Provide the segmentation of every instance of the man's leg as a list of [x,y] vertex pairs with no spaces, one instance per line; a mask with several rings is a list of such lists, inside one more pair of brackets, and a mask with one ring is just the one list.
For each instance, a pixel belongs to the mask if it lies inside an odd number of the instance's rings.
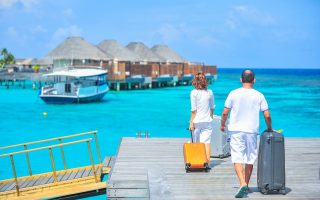
[[245,181],[245,176],[242,164],[244,160],[244,156],[246,147],[245,141],[245,137],[244,133],[240,132],[232,132],[231,135],[230,148],[231,146],[231,159],[233,164],[234,162],[234,168],[238,177],[240,185],[239,189],[235,195],[236,198],[241,198],[245,196],[247,188],[247,185]]
[[234,168],[238,177],[240,183],[240,187],[247,185],[246,180],[245,182],[245,177],[243,173],[243,167],[241,163],[234,163]]
[[253,164],[255,161],[257,157],[257,134],[246,133],[246,155],[247,161],[245,167],[245,180],[248,185],[249,183],[253,168]]
[[251,164],[246,164],[245,167],[245,181],[247,184],[248,186],[249,184],[250,178],[252,173],[253,167],[253,165]]

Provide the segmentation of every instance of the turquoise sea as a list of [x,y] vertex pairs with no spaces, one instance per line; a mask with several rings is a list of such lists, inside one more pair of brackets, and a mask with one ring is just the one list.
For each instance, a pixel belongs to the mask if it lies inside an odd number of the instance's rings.
[[[4,86],[0,86],[0,146],[4,146],[19,143],[49,138],[94,130],[98,130],[100,148],[102,156],[115,155],[121,137],[135,137],[138,131],[148,131],[152,137],[188,137],[189,133],[186,129],[189,120],[190,112],[189,94],[193,86],[185,86],[156,89],[123,91],[110,91],[104,98],[102,102],[86,104],[56,105],[45,104],[38,96],[38,91],[32,90],[30,84],[25,90],[16,86],[7,90]],[[284,129],[285,137],[320,137],[320,69],[255,69],[256,80],[255,88],[264,94],[268,102],[272,117],[274,129]],[[231,90],[241,86],[239,80],[242,69],[218,69],[218,79],[209,88],[214,91],[216,105],[215,114],[220,115],[222,111],[226,97]],[[86,144],[78,144],[73,146],[66,147],[65,151],[68,167],[90,165]],[[52,170],[48,150],[39,152],[30,153],[31,164],[34,174]],[[13,177],[9,157],[0,159],[0,179]],[[27,175],[28,171],[23,154],[15,156],[17,172],[18,176]],[[60,150],[56,149],[54,153],[58,169],[62,169]],[[260,130],[263,131],[266,127],[262,118]],[[3,149],[0,153],[6,153]],[[44,117],[43,112],[48,114]]]

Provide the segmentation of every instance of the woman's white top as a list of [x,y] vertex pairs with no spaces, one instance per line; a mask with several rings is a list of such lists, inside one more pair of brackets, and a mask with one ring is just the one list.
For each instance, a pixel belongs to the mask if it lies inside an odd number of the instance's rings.
[[210,116],[210,110],[215,108],[214,97],[212,90],[209,89],[205,90],[200,90],[195,89],[190,92],[191,105],[191,111],[196,111],[196,113],[193,123],[206,122],[211,122],[212,120],[212,118]]

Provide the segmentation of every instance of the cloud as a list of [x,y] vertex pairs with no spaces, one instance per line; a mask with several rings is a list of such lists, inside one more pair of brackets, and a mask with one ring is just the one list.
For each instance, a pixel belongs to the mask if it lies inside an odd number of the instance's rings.
[[1,8],[4,9],[8,9],[12,7],[17,1],[18,0],[0,0],[0,10]]
[[160,40],[165,43],[169,43],[170,41],[174,41],[179,39],[181,34],[183,30],[181,26],[175,26],[171,24],[163,24],[154,34],[157,38],[158,36]]
[[214,37],[212,36],[204,35],[206,36],[203,36],[197,39],[197,42],[200,46],[205,47],[210,47],[214,45],[219,45],[220,43],[220,41]]
[[28,39],[27,34],[26,36],[25,32],[19,31],[20,30],[13,26],[10,26],[5,32],[5,40],[12,41],[14,41],[15,45],[19,46],[20,45],[25,45]]
[[49,48],[51,48],[55,47],[58,43],[62,41],[66,38],[72,36],[81,36],[81,32],[82,32],[81,28],[80,28],[76,25],[72,25],[68,27],[61,27],[56,30],[53,34],[51,41],[49,43]]
[[18,33],[15,27],[12,26],[8,28],[6,32],[6,34],[10,37],[14,37],[18,36]]
[[39,3],[39,0],[20,0],[20,2],[26,9],[30,9],[35,5]]
[[39,3],[39,0],[0,0],[0,9],[10,9],[16,5],[18,5],[19,4],[23,6],[23,8],[28,9],[32,9],[33,7],[34,6]]
[[71,8],[63,10],[63,15],[66,17],[72,17],[73,15],[74,14],[72,9]]
[[46,29],[40,25],[38,25],[34,27],[29,31],[32,31],[30,32],[34,34],[41,33],[46,33],[47,31],[47,29]]
[[247,27],[245,28],[258,26],[267,27],[272,26],[276,24],[276,21],[274,17],[268,13],[264,12],[261,11],[253,7],[252,7],[245,5],[237,5],[239,6],[234,6],[229,12],[228,16],[226,20],[226,26],[230,29],[232,30]]

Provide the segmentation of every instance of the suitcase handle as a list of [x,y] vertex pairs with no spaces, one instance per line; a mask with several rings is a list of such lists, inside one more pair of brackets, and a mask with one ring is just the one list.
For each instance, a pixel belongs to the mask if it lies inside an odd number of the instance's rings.
[[185,130],[189,130],[191,135],[191,140],[193,144],[193,131],[188,128]]

